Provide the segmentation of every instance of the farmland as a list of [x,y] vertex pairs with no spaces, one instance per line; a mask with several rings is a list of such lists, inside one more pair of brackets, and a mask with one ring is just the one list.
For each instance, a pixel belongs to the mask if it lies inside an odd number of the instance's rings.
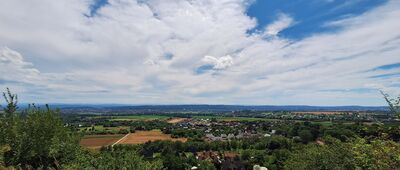
[[174,123],[172,124],[177,123],[178,123],[188,120],[187,118],[171,118],[167,119],[168,124],[169,123]]
[[158,115],[131,115],[127,116],[108,116],[106,117],[112,121],[142,121],[159,120],[165,120],[171,117],[168,116]]
[[80,145],[91,149],[98,149],[102,147],[102,146],[106,146],[111,145],[118,141],[118,140],[124,136],[125,135],[89,135],[83,137],[80,142]]
[[[251,169],[256,165],[264,166],[273,169],[284,169],[288,165],[297,167],[296,163],[325,159],[321,162],[335,161],[328,164],[333,170],[335,166],[343,164],[351,169],[364,166],[359,159],[364,157],[378,160],[385,159],[388,164],[385,169],[392,169],[400,165],[393,157],[375,157],[367,154],[384,151],[386,155],[399,155],[399,121],[388,116],[391,115],[378,113],[360,114],[314,114],[310,113],[300,114],[285,111],[277,112],[261,112],[245,111],[218,113],[148,113],[128,114],[124,113],[90,114],[62,114],[62,118],[58,119],[56,114],[49,114],[47,109],[39,112],[31,112],[27,118],[22,117],[21,126],[15,129],[27,130],[20,133],[36,137],[35,141],[39,142],[24,144],[29,145],[51,141],[51,148],[46,145],[41,145],[36,151],[40,151],[47,146],[50,151],[55,147],[60,155],[68,153],[64,158],[79,158],[71,161],[71,165],[77,167],[91,167],[95,169],[111,163],[116,164],[105,169],[123,169],[114,167],[124,164],[122,162],[132,162],[132,158],[168,169],[189,169],[195,166],[210,167],[210,169],[228,169],[234,165],[238,169]],[[308,158],[303,156],[321,152],[328,157],[319,156]],[[15,151],[21,147],[11,142],[9,144]],[[368,150],[360,150],[357,146],[366,146]],[[30,138],[24,138],[20,141],[31,142]],[[52,160],[54,153],[50,153],[47,159]],[[347,164],[344,160],[351,160],[351,164]],[[379,145],[371,147],[369,143]],[[43,131],[47,133],[34,134]],[[381,123],[374,120],[379,120],[385,123]],[[56,136],[57,143],[53,142]],[[361,156],[354,157],[355,153]],[[76,139],[71,135],[76,134]],[[33,159],[32,164],[37,163]],[[14,138],[10,135],[9,140]],[[52,136],[47,134],[58,134]]]
[[111,135],[113,134],[105,135],[87,135],[82,138],[80,142],[80,145],[90,149],[98,149],[102,147],[103,146],[107,146],[115,144],[141,144],[150,141],[164,140],[185,142],[188,140],[185,138],[172,138],[171,135],[162,133],[160,130],[153,130],[151,131],[138,131],[134,133],[126,134],[127,136],[124,138],[125,135],[121,134]]
[[116,144],[141,144],[150,141],[164,140],[177,141],[185,142],[188,140],[185,138],[172,138],[171,135],[165,134],[158,130],[154,130],[150,131],[138,131],[134,133],[128,134],[128,136]]
[[112,134],[123,133],[127,133],[129,128],[130,127],[125,126],[109,127],[105,127],[102,125],[94,125],[96,126],[86,127],[82,127],[78,128],[78,131],[83,133],[86,134]]
[[308,112],[303,111],[301,112],[293,112],[294,114],[307,115],[305,114],[318,115],[336,115],[345,114],[344,112],[330,111],[320,112],[316,111],[312,111]]
[[272,119],[261,118],[249,117],[244,117],[228,116],[193,116],[194,118],[201,119],[215,119],[221,121],[267,121]]

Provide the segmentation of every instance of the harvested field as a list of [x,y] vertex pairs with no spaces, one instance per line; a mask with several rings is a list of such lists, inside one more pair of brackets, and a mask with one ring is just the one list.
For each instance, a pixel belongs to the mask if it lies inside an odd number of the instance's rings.
[[134,133],[129,134],[126,138],[122,139],[118,144],[140,144],[144,143],[148,141],[165,140],[178,141],[185,142],[188,140],[185,138],[172,138],[171,135],[167,134],[163,134],[162,132],[157,130],[152,130],[154,131],[138,131]]
[[304,114],[319,115],[334,115],[345,114],[342,112],[331,111],[327,111],[325,112],[292,112],[295,114]]
[[90,135],[86,136],[80,141],[80,145],[87,148],[94,149],[98,149],[102,147],[102,146],[106,146],[111,145],[116,142],[125,135],[118,135]]
[[173,124],[182,122],[188,120],[188,118],[171,118],[167,120],[168,123],[172,123]]

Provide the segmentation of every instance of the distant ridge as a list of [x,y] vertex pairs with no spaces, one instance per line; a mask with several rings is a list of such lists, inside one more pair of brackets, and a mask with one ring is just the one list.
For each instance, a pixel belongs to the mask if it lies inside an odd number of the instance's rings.
[[119,111],[142,112],[220,112],[243,111],[304,111],[386,111],[389,109],[385,106],[319,106],[297,105],[236,105],[209,105],[205,104],[193,105],[187,104],[189,105],[136,105],[102,104],[49,104],[53,108],[59,108],[62,110],[89,110],[94,111],[98,110],[113,111]]

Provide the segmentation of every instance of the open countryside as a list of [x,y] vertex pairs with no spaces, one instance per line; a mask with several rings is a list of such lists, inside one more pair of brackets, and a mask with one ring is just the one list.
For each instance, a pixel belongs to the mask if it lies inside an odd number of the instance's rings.
[[400,170],[400,0],[1,0],[0,7],[0,170]]

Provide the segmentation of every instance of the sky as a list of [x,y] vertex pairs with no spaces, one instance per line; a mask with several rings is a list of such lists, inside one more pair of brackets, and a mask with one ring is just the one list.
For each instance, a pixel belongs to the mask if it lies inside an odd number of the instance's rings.
[[94,104],[110,103],[117,104],[230,104],[253,105],[315,105],[322,106],[345,105],[362,105],[369,106],[386,105],[378,90],[382,90],[394,96],[400,94],[400,0],[167,0],[1,0],[0,11],[0,89],[10,88],[13,92],[18,94],[20,102]]

